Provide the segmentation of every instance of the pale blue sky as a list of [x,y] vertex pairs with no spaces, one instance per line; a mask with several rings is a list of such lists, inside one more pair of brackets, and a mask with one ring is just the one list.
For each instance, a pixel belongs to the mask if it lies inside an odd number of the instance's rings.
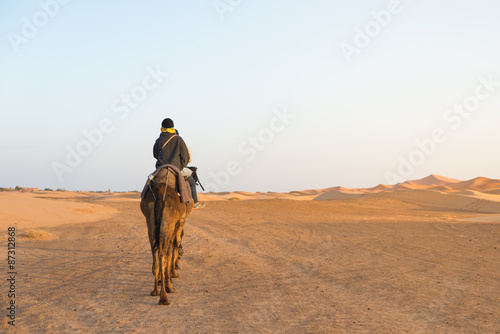
[[[462,179],[480,176],[500,178],[498,153],[500,110],[500,87],[496,87],[456,129],[443,118],[447,110],[472,95],[480,84],[479,77],[500,81],[500,2],[493,0],[463,1],[399,1],[399,13],[391,15],[390,22],[348,61],[341,51],[342,42],[354,45],[356,30],[376,21],[371,13],[387,9],[391,1],[270,1],[256,0],[226,1],[71,1],[63,5],[53,0],[37,1],[0,1],[0,155],[1,161],[0,186],[26,186],[58,188],[73,190],[141,190],[147,176],[155,168],[151,150],[163,118],[171,117],[193,153],[193,165],[200,167],[200,179],[213,190],[286,191],[335,186],[368,187],[388,182],[387,172],[409,179],[420,178],[432,173]],[[124,94],[130,94],[148,75],[148,68],[170,73],[125,118],[114,112],[112,106]],[[53,164],[67,165],[68,147],[73,150],[87,140],[83,132],[98,128],[102,119],[110,119],[113,127],[74,168],[57,176]],[[443,129],[447,139],[410,172],[400,176],[400,157],[408,159],[418,148],[414,141],[429,138],[436,127]],[[295,115],[287,124],[272,120],[276,109]],[[26,38],[26,21],[34,25],[37,18],[40,26],[33,37]],[[233,7],[220,16],[213,3],[233,3]],[[260,134],[265,142],[259,141],[255,154],[242,154],[253,150],[250,137]],[[237,164],[237,172],[225,178],[230,161]],[[270,122],[278,124],[281,131],[269,135]],[[58,11],[52,17],[44,12],[41,4],[51,4],[48,10]],[[24,38],[23,43],[13,44],[13,37]]]

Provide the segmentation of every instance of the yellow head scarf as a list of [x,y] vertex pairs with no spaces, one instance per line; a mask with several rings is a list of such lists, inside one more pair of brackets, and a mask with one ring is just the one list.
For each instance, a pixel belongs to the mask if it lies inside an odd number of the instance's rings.
[[170,128],[165,128],[161,127],[161,131],[162,133],[166,132],[174,134],[176,133],[176,131],[174,127]]

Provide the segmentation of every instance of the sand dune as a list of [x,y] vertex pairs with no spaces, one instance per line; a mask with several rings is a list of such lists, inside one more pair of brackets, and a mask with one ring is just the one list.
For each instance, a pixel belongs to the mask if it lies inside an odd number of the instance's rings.
[[306,191],[302,192],[296,191],[288,193],[278,193],[274,192],[262,193],[254,193],[239,191],[234,192],[208,193],[199,193],[198,196],[200,201],[222,201],[238,199],[239,200],[271,200],[282,199],[305,200],[311,200],[315,198],[321,191],[312,192]]
[[321,190],[305,190],[303,191],[292,191],[288,193],[291,195],[297,196],[310,195],[317,195],[321,193]]
[[314,198],[314,200],[334,200],[347,199],[356,198],[361,196],[364,194],[363,192],[349,191],[332,190],[327,192],[326,192]]
[[412,190],[425,189],[428,187],[422,185],[405,183],[401,183],[393,186],[388,190],[395,191],[401,191]]
[[474,179],[467,181],[457,183],[449,186],[451,189],[464,190],[469,189],[481,191],[483,192],[488,191],[496,191],[500,190],[500,180],[495,180],[483,177],[479,177]]
[[481,177],[466,181],[462,181],[437,175],[430,175],[422,179],[409,181],[390,186],[382,184],[369,188],[359,188],[351,189],[339,186],[322,189],[312,189],[301,191],[292,191],[288,193],[278,193],[274,192],[262,193],[253,193],[240,191],[232,192],[199,194],[200,200],[205,201],[250,200],[300,200],[304,201],[313,200],[346,200],[374,196],[401,200],[402,201],[415,203],[443,209],[469,211],[483,213],[499,213],[500,189],[500,181]]
[[411,190],[413,191],[397,192],[389,192],[376,195],[388,198],[392,198],[414,203],[423,204],[431,207],[435,207],[473,212],[488,213],[500,213],[500,196],[497,198],[491,197],[478,197],[473,194],[451,194],[425,190]]
[[432,174],[422,179],[403,182],[402,184],[405,184],[415,186],[415,185],[420,186],[441,186],[453,183],[457,183],[461,182],[460,180],[449,178],[442,176]]
[[336,190],[325,191],[317,190],[320,194],[313,199],[317,200],[342,200],[364,196],[365,197],[375,196],[395,199],[448,209],[490,213],[500,212],[499,202],[500,200],[500,180],[495,180],[482,177],[477,178],[467,181],[462,181],[435,175],[431,175],[420,180],[409,181],[391,186],[385,185],[379,185],[375,187],[362,189],[350,189],[338,187],[327,189],[334,189]]
[[377,192],[390,190],[392,187],[388,185],[382,184],[379,185],[371,188],[364,189],[367,191],[365,192]]
[[426,189],[434,191],[439,191],[441,192],[451,190],[451,188],[443,185],[439,186],[433,186],[429,188]]
[[4,230],[9,226],[17,226],[20,228],[31,228],[50,227],[65,224],[98,221],[109,218],[117,212],[114,209],[93,203],[84,202],[85,198],[89,198],[88,193],[66,192],[36,192],[32,193],[10,192],[0,193],[0,227]]

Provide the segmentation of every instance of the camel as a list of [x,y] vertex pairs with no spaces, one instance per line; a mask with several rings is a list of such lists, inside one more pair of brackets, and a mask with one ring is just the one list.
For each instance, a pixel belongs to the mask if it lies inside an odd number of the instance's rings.
[[[179,257],[179,249],[182,254],[182,248],[181,244],[183,233],[183,228],[187,217],[191,212],[193,208],[193,199],[188,203],[182,203],[177,192],[177,179],[172,169],[163,167],[149,184],[149,190],[143,197],[140,204],[141,210],[146,219],[148,229],[148,233],[153,259],[152,271],[154,276],[154,288],[150,294],[152,296],[160,296],[159,305],[170,305],[167,296],[167,292],[172,293],[176,291],[173,288],[171,278],[179,277],[176,271],[177,264]],[[158,283],[161,281],[160,292],[158,292]]]

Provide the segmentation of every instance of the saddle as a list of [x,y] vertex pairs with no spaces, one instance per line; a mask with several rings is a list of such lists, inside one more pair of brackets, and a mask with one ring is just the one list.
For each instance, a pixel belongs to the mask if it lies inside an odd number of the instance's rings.
[[179,195],[182,203],[189,203],[191,200],[191,190],[189,185],[186,181],[182,175],[181,171],[175,166],[170,164],[166,164],[157,168],[154,172],[150,174],[141,194],[141,198],[145,198],[147,194],[151,189],[151,182],[157,183],[161,183],[168,182],[167,187],[175,188]]

